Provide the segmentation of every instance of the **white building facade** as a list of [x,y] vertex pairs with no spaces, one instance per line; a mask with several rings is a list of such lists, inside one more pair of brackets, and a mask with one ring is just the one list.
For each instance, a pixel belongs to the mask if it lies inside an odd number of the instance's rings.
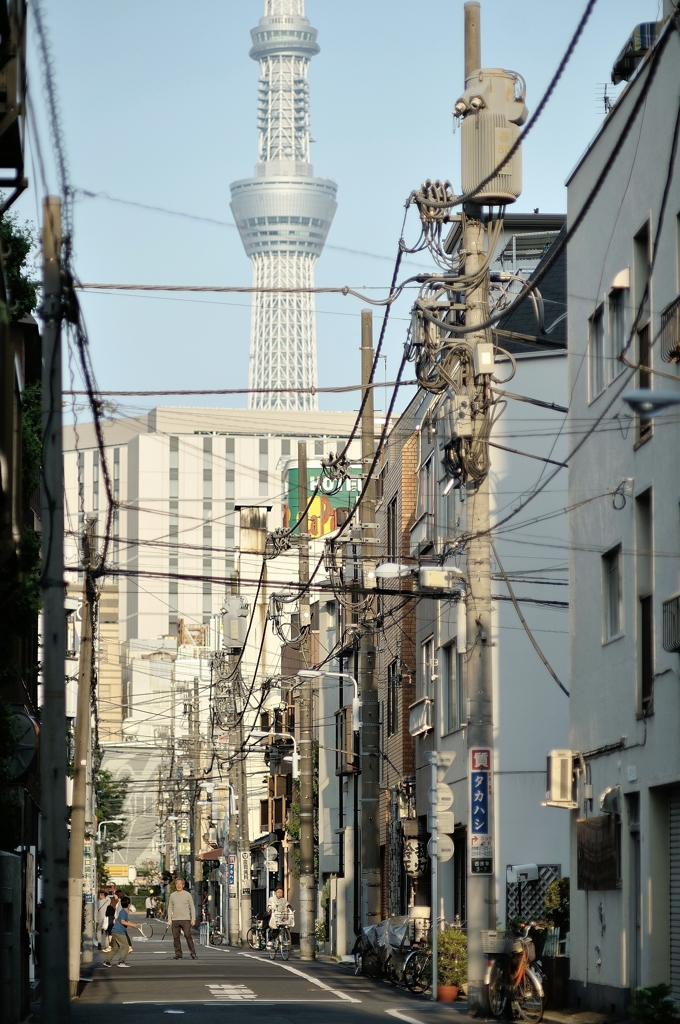
[[576,449],[569,469],[571,614],[571,744],[575,770],[571,863],[571,986],[576,1005],[624,1013],[632,990],[660,983],[672,984],[675,999],[680,998],[680,722],[678,609],[680,543],[679,418],[672,410],[652,421],[634,415],[621,396],[635,387],[678,391],[680,258],[680,173],[672,139],[678,127],[677,94],[680,40],[674,18],[651,26],[639,26],[626,47],[628,84],[568,181],[568,221],[573,226],[627,128],[628,133],[568,250],[571,413],[569,421],[570,449]]

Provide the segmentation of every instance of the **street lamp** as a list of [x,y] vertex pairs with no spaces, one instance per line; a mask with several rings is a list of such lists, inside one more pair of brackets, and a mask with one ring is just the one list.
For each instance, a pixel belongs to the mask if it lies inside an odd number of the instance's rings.
[[102,839],[101,831],[103,827],[109,824],[121,825],[124,824],[124,821],[120,819],[112,819],[101,822],[98,826],[96,840],[97,844],[101,845]]
[[[293,743],[293,753],[290,759],[292,762],[292,776],[296,778],[299,774],[299,753],[297,743],[294,736],[288,732],[283,733],[260,730],[251,730],[249,736],[259,738],[267,738],[271,736],[279,738],[290,739]],[[290,757],[284,757],[283,760],[288,760]]]
[[346,678],[352,682],[354,689],[354,697],[352,701],[352,718],[353,732],[359,732],[361,725],[361,702],[359,694],[359,688],[357,680],[348,673],[334,672],[323,670],[298,670],[297,675],[302,678],[315,678],[323,675],[324,676],[342,679]]
[[652,418],[660,414],[670,406],[680,404],[680,393],[666,390],[636,389],[623,395],[623,399],[635,413],[646,419]]

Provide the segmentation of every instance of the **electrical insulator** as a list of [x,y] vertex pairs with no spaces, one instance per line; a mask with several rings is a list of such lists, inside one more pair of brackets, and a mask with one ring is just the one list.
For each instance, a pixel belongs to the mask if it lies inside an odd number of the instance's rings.
[[[454,107],[454,114],[462,119],[462,187],[465,194],[475,190],[482,180],[491,174],[519,137],[519,127],[524,124],[528,115],[525,99],[525,82],[518,73],[491,68],[475,70],[466,82],[466,91]],[[503,205],[514,202],[521,193],[522,181],[521,149],[518,149],[508,164],[483,187],[473,199],[480,204]]]

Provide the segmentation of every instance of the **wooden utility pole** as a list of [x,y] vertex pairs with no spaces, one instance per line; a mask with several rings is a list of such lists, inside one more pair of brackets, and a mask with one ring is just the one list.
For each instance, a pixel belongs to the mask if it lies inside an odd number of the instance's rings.
[[[314,866],[314,815],[312,718],[313,714],[313,678],[303,678],[298,701],[300,732],[300,938],[301,959],[308,961],[315,960],[316,944],[316,882]],[[299,601],[300,653],[300,668],[309,669],[311,662],[311,616],[309,590],[309,541],[307,517],[308,492],[307,479],[307,443],[298,443],[298,517],[300,521],[298,532],[299,570],[299,582],[302,593]]]
[[41,838],[40,865],[43,899],[40,913],[41,951],[41,1008],[44,1021],[67,1022],[70,1018],[68,955],[68,845],[65,781],[66,777],[65,656],[63,475],[61,325],[62,317],[61,244],[61,204],[58,197],[48,196],[43,200],[43,294],[41,317],[43,321],[42,432],[42,521],[43,699],[41,714]]
[[[380,882],[380,824],[379,820],[380,798],[380,723],[378,693],[375,672],[376,653],[374,640],[373,619],[374,610],[370,602],[365,610],[362,623],[359,653],[359,684],[362,706],[361,751],[361,900],[363,925],[377,924],[381,917]],[[371,309],[363,309],[361,315],[361,366],[365,400],[362,417],[362,479],[366,488],[360,505],[361,537],[361,562],[364,567],[375,557],[375,515],[376,499],[374,478],[366,482],[375,454],[375,434],[373,389],[369,387],[374,359]]]
[[93,618],[96,599],[96,587],[92,573],[96,559],[95,537],[96,519],[87,519],[82,539],[83,549],[82,561],[84,574],[82,601],[81,628],[74,750],[74,767],[68,871],[69,928],[68,933],[69,957],[69,981],[71,998],[77,998],[81,964],[81,944],[83,932],[83,877],[89,751],[91,740],[91,687],[93,663]]

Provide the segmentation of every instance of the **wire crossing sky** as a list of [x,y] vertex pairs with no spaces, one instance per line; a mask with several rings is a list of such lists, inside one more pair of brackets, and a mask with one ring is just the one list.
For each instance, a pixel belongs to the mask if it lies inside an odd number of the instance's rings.
[[[201,0],[188,20],[180,0],[123,0],[115,6],[65,0],[45,8],[71,179],[77,188],[223,222],[231,221],[228,183],[248,175],[258,149],[257,109],[259,62],[249,59],[250,31],[264,11],[262,0],[226,4],[221,0]],[[318,286],[342,284],[388,287],[407,196],[427,178],[448,178],[460,191],[459,134],[453,134],[452,108],[463,87],[463,1],[417,16],[407,0],[347,0],[341,5],[307,0],[305,13],[317,30],[321,51],[310,67],[310,147],[316,175],[338,182],[338,209],[314,275]],[[250,303],[99,293],[82,296],[99,384],[104,389],[247,388],[249,375]],[[253,269],[234,228],[75,194],[76,263],[80,280],[214,285],[250,285]],[[604,119],[602,85],[609,81],[612,63],[636,24],[657,19],[659,0],[599,0],[554,95],[523,148],[524,189],[517,210],[565,211],[564,181]],[[519,8],[501,0],[482,0],[482,42],[484,65],[517,69],[527,80],[527,104],[531,114],[557,67],[584,7],[555,0],[528,0]],[[359,380],[360,301],[326,295],[317,300],[318,385],[351,385]],[[384,348],[388,362],[378,377],[396,379],[412,297],[404,294],[391,312]],[[49,138],[35,52],[28,55],[31,95],[43,139]],[[356,409],[357,397],[351,393],[321,395],[321,408]],[[16,204],[20,216],[37,222],[36,190],[32,186]],[[429,259],[423,254],[403,260],[403,276],[418,272]],[[38,160],[29,146],[26,163],[31,186],[39,182]],[[410,212],[405,233],[407,244],[418,238],[417,214]],[[247,395],[210,399],[211,404],[246,405]],[[45,145],[49,186],[57,189],[57,172]],[[400,408],[413,392],[402,389]]]

